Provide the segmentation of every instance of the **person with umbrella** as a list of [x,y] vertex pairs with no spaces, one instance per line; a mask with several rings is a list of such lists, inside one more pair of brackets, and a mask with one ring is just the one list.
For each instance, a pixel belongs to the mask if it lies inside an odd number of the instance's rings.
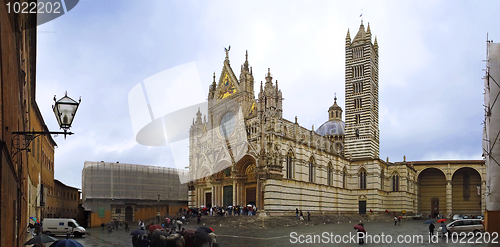
[[364,244],[364,237],[366,233],[366,230],[364,228],[364,224],[362,223],[360,223],[356,225],[355,224],[354,229],[358,230],[357,231],[357,235],[359,242],[359,244]]
[[442,222],[440,219],[441,224],[441,228],[442,238],[444,238],[446,233],[447,233],[448,229],[447,231],[446,224],[443,222],[446,220],[442,220]]
[[71,239],[62,239],[53,243],[50,247],[85,247],[82,244],[75,240]]
[[429,232],[430,236],[433,236],[434,235],[434,231],[435,227],[432,221],[429,226]]
[[195,232],[195,237],[193,246],[196,247],[201,247],[208,243],[210,247],[212,244],[216,242],[215,240],[215,236],[213,233],[213,229],[205,226],[200,226]]
[[139,229],[132,231],[130,235],[132,235],[132,243],[134,247],[138,246],[137,245],[137,242],[140,238],[141,234],[142,235],[146,233],[142,230]]
[[24,245],[39,244],[43,244],[45,243],[58,241],[59,239],[46,235],[42,234],[38,236],[35,236],[24,244]]

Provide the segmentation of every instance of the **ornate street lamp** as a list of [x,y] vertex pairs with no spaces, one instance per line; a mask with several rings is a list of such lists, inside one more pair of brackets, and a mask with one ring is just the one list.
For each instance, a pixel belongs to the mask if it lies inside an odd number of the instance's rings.
[[[12,132],[13,136],[12,142],[16,141],[18,145],[12,145],[17,151],[11,156],[13,157],[19,152],[24,150],[28,150],[30,143],[40,135],[63,134],[66,140],[66,136],[74,134],[74,133],[68,131],[70,128],[79,105],[81,101],[81,97],[78,102],[74,100],[67,96],[67,92],[65,92],[65,96],[57,101],[55,95],[54,97],[55,105],[52,106],[55,115],[59,125],[63,132],[43,131],[16,131]],[[24,136],[24,147],[19,147],[19,136]]]
[[[55,105],[52,106],[55,115],[59,125],[62,130],[63,128],[65,137],[66,137],[67,130],[70,128],[77,110],[79,105],[81,101],[81,97],[79,101],[80,102],[77,102],[69,97],[67,96],[67,92],[65,92],[65,96],[57,101],[56,102],[56,97],[54,96]],[[70,135],[74,133],[68,132],[69,136]]]

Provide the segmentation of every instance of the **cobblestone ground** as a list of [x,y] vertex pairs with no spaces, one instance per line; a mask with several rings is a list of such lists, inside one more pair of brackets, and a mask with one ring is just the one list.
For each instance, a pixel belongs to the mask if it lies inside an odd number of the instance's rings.
[[[305,221],[304,224],[293,227],[281,227],[271,228],[257,227],[251,228],[239,227],[209,226],[213,228],[217,234],[217,242],[222,246],[232,246],[241,247],[250,246],[254,247],[259,246],[327,246],[339,245],[344,246],[360,246],[353,237],[357,232],[353,229],[354,223],[346,223],[318,225],[308,225]],[[429,243],[428,232],[428,225],[423,224],[424,220],[410,220],[401,222],[401,226],[394,226],[394,223],[390,221],[380,222],[366,222],[365,225],[367,232],[371,237],[371,242],[366,238],[366,246],[485,246],[500,246],[500,244],[485,244],[484,239],[455,237],[455,239],[449,239],[447,244],[446,239],[437,239],[435,243]],[[108,233],[100,228],[87,228],[89,234],[83,238],[75,239],[86,247],[95,246],[120,246],[127,247],[132,246],[130,233],[123,230],[117,230],[112,233]],[[197,225],[185,225],[188,229]],[[496,242],[500,242],[500,238],[496,238]],[[135,226],[130,229],[135,230]],[[399,239],[403,243],[398,243]]]

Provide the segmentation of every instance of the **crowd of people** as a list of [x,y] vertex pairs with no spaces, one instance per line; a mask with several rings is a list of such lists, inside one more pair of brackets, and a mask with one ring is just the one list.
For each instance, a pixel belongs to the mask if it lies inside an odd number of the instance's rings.
[[217,206],[211,207],[205,207],[203,206],[199,208],[195,208],[183,209],[183,212],[186,217],[190,216],[195,217],[199,215],[214,216],[225,216],[229,215],[240,216],[242,215],[247,216],[255,216],[258,210],[256,206],[250,204],[246,206],[233,206],[221,207]]

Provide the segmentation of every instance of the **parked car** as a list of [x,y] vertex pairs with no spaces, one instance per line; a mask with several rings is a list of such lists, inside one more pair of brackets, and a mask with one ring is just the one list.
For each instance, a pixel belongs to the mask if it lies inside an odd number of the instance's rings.
[[[454,221],[450,223],[446,226],[449,234],[453,233],[454,232],[473,232],[475,233],[480,232],[484,232],[484,228],[483,221],[479,219],[460,219]],[[437,228],[437,232],[441,232],[441,227]]]
[[47,235],[57,235],[68,234],[68,233],[73,235],[76,237],[80,237],[85,236],[86,232],[85,228],[81,227],[74,219],[54,218],[45,218],[43,221],[43,232]]

